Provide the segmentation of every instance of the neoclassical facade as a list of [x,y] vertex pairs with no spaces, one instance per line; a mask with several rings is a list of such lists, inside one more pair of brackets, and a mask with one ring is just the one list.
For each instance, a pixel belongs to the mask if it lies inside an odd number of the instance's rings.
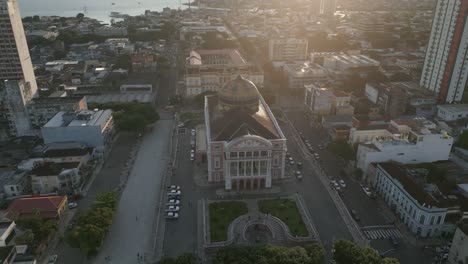
[[247,189],[270,188],[272,184],[272,180],[284,177],[286,146],[286,139],[270,109],[252,82],[239,76],[233,80],[229,82],[215,95],[207,96],[205,100],[205,126],[207,141],[208,181],[213,182],[224,182],[226,190],[237,189]]

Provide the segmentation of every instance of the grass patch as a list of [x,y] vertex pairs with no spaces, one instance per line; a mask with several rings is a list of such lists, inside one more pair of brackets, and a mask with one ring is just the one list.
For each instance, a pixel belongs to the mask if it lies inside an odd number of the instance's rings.
[[244,202],[234,201],[229,201],[225,202],[220,202],[210,203],[209,206],[210,230],[211,241],[214,242],[224,241],[227,240],[227,232],[229,224],[236,218],[242,215],[247,214],[248,210],[246,205]]
[[290,199],[269,199],[267,200],[260,200],[258,203],[259,208],[262,213],[268,213],[279,218],[288,226],[290,231],[293,236],[297,236],[304,237],[309,235],[309,234],[296,205],[295,201]]

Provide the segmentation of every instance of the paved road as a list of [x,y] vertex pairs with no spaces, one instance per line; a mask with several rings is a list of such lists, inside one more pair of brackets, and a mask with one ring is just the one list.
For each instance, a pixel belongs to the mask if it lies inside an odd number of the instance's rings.
[[147,254],[148,258],[152,258],[152,252],[153,240],[152,233],[157,200],[159,199],[162,177],[166,171],[169,160],[168,154],[169,148],[169,140],[173,126],[173,120],[159,120],[151,131],[145,134],[127,183],[126,187],[122,194],[119,205],[114,217],[112,227],[98,256],[94,259],[94,263],[105,263],[105,256],[111,256],[111,263],[121,264],[137,263],[137,254]]
[[[136,141],[134,135],[122,133],[116,141],[108,158],[99,174],[96,177],[88,192],[88,195],[79,201],[79,205],[77,214],[88,210],[91,206],[97,194],[104,192],[107,192],[119,186],[121,172],[124,168],[125,164],[129,157],[129,154]],[[63,242],[59,244],[53,254],[59,254],[58,264],[81,264],[85,259],[78,249],[71,248],[64,240]]]
[[[372,200],[363,192],[359,183],[354,179],[340,174],[341,166],[336,164],[342,164],[339,158],[325,149],[320,151],[316,145],[326,142],[326,136],[320,128],[310,126],[310,122],[306,119],[302,111],[291,111],[286,114],[298,131],[303,132],[304,137],[308,139],[319,154],[322,161],[322,167],[326,170],[327,174],[336,179],[343,179],[347,185],[344,189],[342,198],[349,210],[355,209],[362,220],[358,223],[363,227],[368,226],[373,226],[388,225],[391,219],[383,213],[383,209],[378,204],[376,200]],[[401,263],[430,263],[433,256],[431,252],[426,251],[422,252],[419,248],[410,244],[404,238],[400,240],[400,246],[395,250],[390,251],[386,256],[391,257],[398,258]],[[371,246],[383,253],[394,248],[389,239],[377,239],[371,241]],[[326,233],[326,226],[322,226],[322,223],[316,222],[319,234]]]

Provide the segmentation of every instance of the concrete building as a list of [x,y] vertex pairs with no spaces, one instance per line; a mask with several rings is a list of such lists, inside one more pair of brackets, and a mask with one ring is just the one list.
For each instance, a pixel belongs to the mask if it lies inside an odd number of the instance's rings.
[[270,61],[297,61],[306,60],[308,55],[308,42],[306,39],[286,38],[279,39],[269,39],[269,57]]
[[31,60],[24,30],[18,5],[17,0],[0,0],[0,102],[0,137],[32,135],[33,134],[28,116],[27,106],[32,99],[37,95],[37,85]]
[[437,110],[436,106],[437,102],[437,99],[434,94],[422,88],[418,83],[414,82],[392,82],[392,85],[405,90],[406,94],[408,95],[409,103],[407,106],[407,110],[413,114],[420,117],[431,118],[435,115]]
[[252,82],[239,76],[228,83],[219,91],[217,96],[205,96],[205,125],[207,148],[208,174],[208,182],[224,182],[225,189],[249,189],[268,188],[272,187],[272,180],[284,178],[286,147],[286,139],[270,109]]
[[385,162],[391,160],[405,164],[413,164],[448,160],[454,139],[443,131],[438,131],[435,124],[423,118],[398,118],[390,121],[388,131],[392,133],[394,137],[374,137],[370,143],[360,144],[358,148],[356,166],[364,171],[366,175],[370,164],[374,162]]
[[2,188],[2,193],[4,197],[9,198],[19,196],[29,192],[29,188],[30,182],[26,171],[20,170],[8,170],[0,174],[0,188]]
[[283,70],[288,80],[288,85],[289,89],[303,89],[305,84],[310,84],[316,82],[324,82],[328,80],[328,73],[326,69],[321,66],[317,64],[308,62],[302,63],[288,63],[283,66]]
[[388,117],[393,118],[399,117],[405,113],[407,104],[409,99],[407,94],[405,90],[396,86],[391,83],[366,83],[365,90],[365,94],[369,101],[378,106],[382,114]]
[[336,0],[321,0],[320,9],[320,14],[324,16],[333,16],[336,10]]
[[468,117],[468,104],[458,104],[454,105],[438,105],[437,108],[437,118],[443,121],[455,121],[461,119],[467,119]]
[[339,90],[333,90],[332,95],[332,114],[339,115],[348,115],[352,116],[354,113],[354,107],[350,104],[351,102],[351,95],[343,91]]
[[133,54],[132,57],[132,70],[135,72],[145,72],[156,73],[158,69],[158,64],[156,60],[157,55],[151,52],[138,52],[140,53]]
[[333,94],[332,90],[318,85],[312,84],[304,85],[305,91],[305,99],[304,104],[306,109],[313,115],[326,115],[331,114],[332,110],[332,100]]
[[98,35],[99,36],[118,37],[123,37],[128,35],[127,28],[125,27],[119,27],[105,26],[101,26],[103,27],[98,27],[94,29],[94,34]]
[[80,172],[81,162],[64,162],[60,163],[44,162],[35,167],[30,173],[32,192],[36,194],[44,194],[56,192],[72,194],[76,191],[81,183],[81,177]]
[[360,33],[364,35],[370,33],[383,33],[384,31],[384,23],[377,16],[375,19],[365,18],[360,19],[357,24],[357,29]]
[[[375,190],[383,198],[386,203],[414,235],[421,237],[434,237],[440,235],[447,211],[447,202],[443,194],[439,192],[437,188],[432,188],[424,181],[425,175],[419,175],[424,173],[420,173],[414,169],[407,169],[395,163],[381,163],[377,165]],[[429,191],[433,189],[437,190]]]
[[42,136],[45,144],[63,142],[77,142],[82,143],[89,147],[97,148],[99,152],[103,150],[106,145],[112,138],[114,134],[114,124],[111,110],[100,110],[96,111],[86,110],[82,110],[76,113],[72,112],[66,112],[62,111],[58,113],[48,122],[41,128]]
[[153,92],[153,88],[151,84],[126,84],[120,86],[120,91],[122,94],[145,93],[152,94]]
[[468,264],[468,223],[464,222],[460,223],[455,232],[452,242],[447,261],[451,264]]
[[221,49],[219,50],[194,50],[190,52],[190,57],[187,58],[186,63],[185,83],[186,91],[186,96],[192,97],[205,92],[212,91],[217,91],[223,87],[228,82],[234,79],[239,75],[253,82],[258,87],[263,87],[263,83],[264,79],[263,72],[254,65],[245,60],[238,50],[234,49]]
[[44,125],[60,111],[70,111],[75,112],[88,109],[86,97],[82,96],[69,96],[67,97],[48,97],[34,98],[31,103],[28,107],[31,124],[34,128],[39,129]]
[[20,218],[24,218],[37,217],[44,219],[54,219],[59,220],[66,211],[68,207],[68,201],[67,196],[57,196],[40,196],[17,198],[10,204],[7,210],[7,216],[12,219]]
[[352,145],[359,143],[370,143],[376,138],[393,139],[393,134],[388,130],[389,126],[386,121],[380,120],[368,120],[368,118],[365,119],[357,117],[353,117],[352,127],[350,131],[348,143]]
[[368,57],[364,55],[346,55],[333,55],[324,57],[323,62],[323,66],[333,75],[339,78],[347,75],[354,74],[358,74],[365,75],[370,72],[377,71],[380,66],[379,62]]
[[468,20],[468,1],[464,0],[448,0],[444,1],[437,1],[437,4],[432,24],[431,35],[427,46],[425,59],[420,82],[421,86],[437,94],[440,102],[452,103],[461,101],[468,78],[468,68],[466,67],[468,43],[468,32],[467,28]]
[[14,239],[16,235],[16,229],[15,231],[16,223],[13,221],[7,221],[3,220],[1,221],[0,222],[0,248],[6,247],[12,245],[14,245]]

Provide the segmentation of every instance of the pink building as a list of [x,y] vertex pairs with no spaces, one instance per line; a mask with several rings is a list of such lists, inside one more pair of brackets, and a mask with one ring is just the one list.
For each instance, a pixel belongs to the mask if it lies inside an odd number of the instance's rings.
[[225,182],[225,189],[244,189],[271,188],[273,179],[284,178],[285,158],[287,148],[286,139],[270,109],[258,91],[254,83],[238,75],[238,77],[229,82],[215,95],[205,97],[205,125],[207,144],[208,178],[209,182]]

